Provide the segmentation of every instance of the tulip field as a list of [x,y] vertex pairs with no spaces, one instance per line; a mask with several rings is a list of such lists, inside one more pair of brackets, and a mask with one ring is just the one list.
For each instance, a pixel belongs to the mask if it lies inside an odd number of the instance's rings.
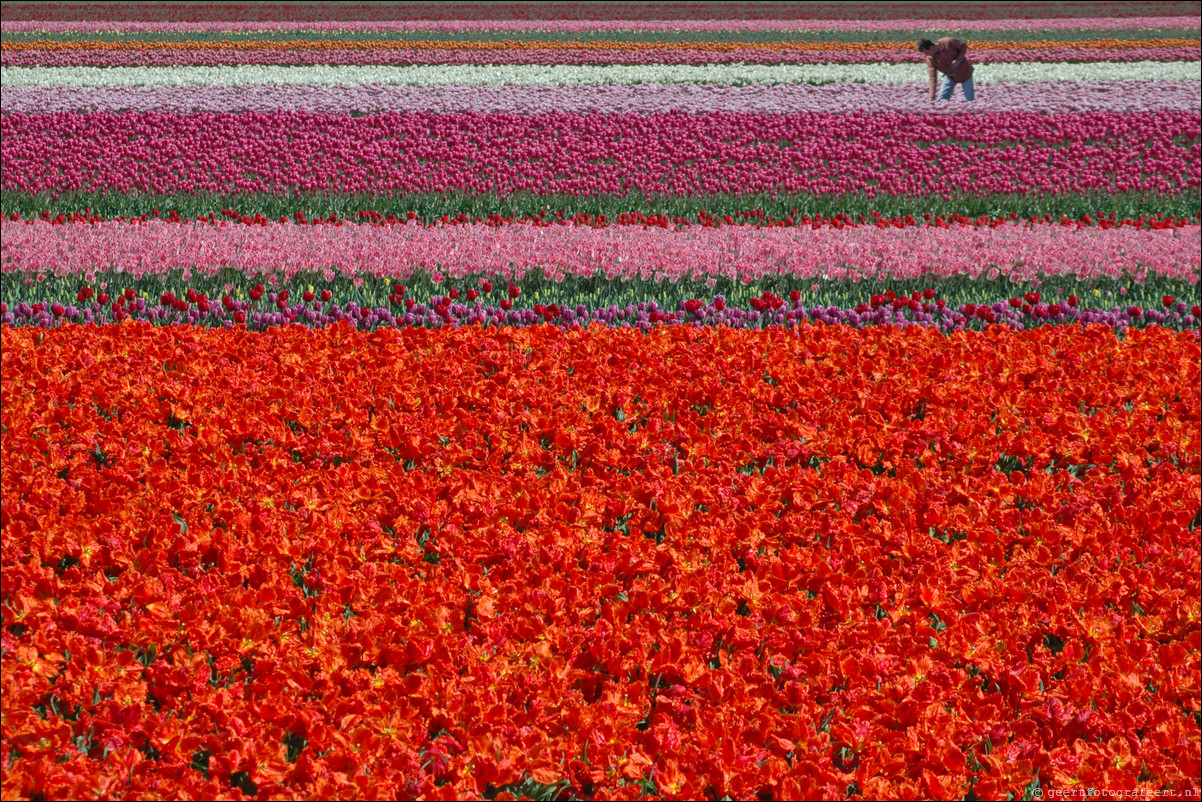
[[[742,3],[8,3],[0,5],[0,579],[3,799],[1199,799],[1202,783],[1202,12],[1199,2],[756,2]],[[919,38],[967,41],[977,99],[930,100]]]

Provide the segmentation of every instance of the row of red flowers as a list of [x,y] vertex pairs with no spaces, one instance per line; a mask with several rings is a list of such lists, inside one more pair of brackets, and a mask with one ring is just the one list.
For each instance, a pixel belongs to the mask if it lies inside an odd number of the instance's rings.
[[[886,216],[874,211],[867,215],[803,215],[796,209],[782,219],[758,209],[736,211],[732,214],[712,214],[702,210],[692,216],[657,213],[630,212],[614,215],[581,213],[567,214],[561,211],[522,215],[493,213],[474,217],[463,213],[449,214],[428,218],[411,211],[398,214],[364,210],[343,217],[335,213],[311,216],[301,211],[277,219],[258,212],[243,213],[232,208],[195,217],[195,222],[222,225],[228,222],[264,226],[275,222],[317,226],[368,223],[379,226],[414,225],[427,227],[485,225],[495,226],[516,225],[546,226],[585,225],[602,228],[613,225],[676,228],[698,225],[705,228],[739,225],[762,227],[790,227],[796,225],[815,229],[866,226],[903,229],[913,227],[951,228],[955,227],[996,228],[1012,223],[1045,226],[1112,229],[1125,227],[1158,230],[1181,228],[1199,224],[1202,212],[1184,218],[1170,214],[1119,218],[1114,212],[1055,217],[1049,213],[1021,217],[1017,214],[968,216],[961,214],[933,215],[929,213]],[[40,219],[56,225],[105,222],[111,220],[138,222],[159,221],[189,223],[193,220],[174,210],[153,209],[140,215],[105,217],[86,209],[80,212],[54,214],[45,209],[38,216],[23,218],[28,225]],[[19,212],[8,212],[4,218],[15,222],[23,219]]]
[[568,196],[578,198],[660,196],[683,198],[716,194],[817,196],[839,201],[847,197],[933,199],[952,195],[1038,197],[1142,193],[1172,197],[1202,187],[1201,124],[1195,111],[1032,113],[1015,111],[954,116],[925,113],[785,114],[741,113],[676,114],[467,113],[387,112],[359,117],[292,110],[233,114],[153,112],[126,114],[107,112],[0,115],[0,184],[6,192],[54,196],[64,193],[143,195],[199,194],[284,197],[312,193],[361,193]]
[[1200,764],[1199,663],[1200,346],[1196,333],[1099,329],[941,334],[923,329],[656,329],[650,334],[555,329],[355,332],[346,326],[253,332],[127,324],[102,328],[0,329],[3,359],[3,780],[5,797],[241,798],[470,797],[560,790],[583,797],[996,797],[1080,786],[1197,793]]
[[[929,287],[900,296],[892,290],[870,295],[870,301],[859,304],[857,311],[865,311],[889,305],[896,309],[906,308],[919,309],[922,303],[934,301],[941,310],[947,303],[937,298],[937,291]],[[189,287],[182,298],[169,291],[161,293],[160,304],[183,311],[194,305],[203,311],[209,311],[212,302],[205,293]],[[462,297],[469,302],[493,291],[494,283],[484,278],[478,284],[479,289],[468,288],[465,292],[453,287],[448,289],[445,297],[433,299],[435,305],[448,304]],[[1043,295],[1035,290],[1008,299],[1009,306],[1029,314],[1040,304]],[[766,291],[762,296],[750,298],[750,305],[757,311],[782,308],[786,299]],[[95,298],[101,306],[108,304],[112,296],[102,289],[99,293],[86,284],[77,293],[77,300],[83,304]],[[405,297],[407,289],[405,285],[394,283],[388,298],[390,304],[413,309],[415,299]],[[319,292],[310,290],[300,293],[305,304],[313,303],[319,296],[323,303],[331,300],[332,292],[322,288]],[[137,301],[135,290],[127,288],[116,296],[118,305]],[[273,294],[280,309],[287,309],[291,293],[285,288]],[[681,308],[692,313],[707,304],[703,300],[693,298],[682,302]],[[261,301],[266,291],[265,284],[257,283],[247,293],[252,301]],[[510,300],[521,296],[521,286],[508,281],[505,293]],[[241,308],[228,293],[221,297],[222,306],[230,312]],[[1178,302],[1172,295],[1163,295],[1160,304],[1167,309]],[[1064,303],[1071,308],[1077,307],[1081,300],[1074,294],[1070,294]],[[800,290],[791,290],[788,299],[795,305],[803,298]],[[720,299],[716,299],[711,303],[720,310],[726,305]],[[1199,306],[1195,304],[1190,313],[1199,316]],[[42,311],[43,304],[34,304],[34,312]],[[1058,305],[1052,314],[1059,312]],[[115,305],[112,311],[120,311]]]

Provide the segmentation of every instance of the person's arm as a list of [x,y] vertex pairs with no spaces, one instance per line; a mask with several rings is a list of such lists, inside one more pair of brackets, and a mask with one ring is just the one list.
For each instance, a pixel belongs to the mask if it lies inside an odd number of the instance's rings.
[[931,100],[934,100],[936,96],[937,76],[937,72],[931,59],[928,57],[927,62],[929,82],[929,95]]
[[956,70],[963,64],[966,59],[966,55],[967,47],[966,43],[959,40],[952,40],[950,43],[956,55],[949,69],[949,73]]

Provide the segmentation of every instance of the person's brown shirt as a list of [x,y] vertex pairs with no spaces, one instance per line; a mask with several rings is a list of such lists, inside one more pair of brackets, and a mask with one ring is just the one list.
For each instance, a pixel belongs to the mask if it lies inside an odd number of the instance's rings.
[[960,83],[972,76],[973,68],[967,58],[953,71],[952,63],[966,53],[967,47],[965,42],[949,37],[945,37],[935,42],[936,53],[926,57],[931,90],[934,93],[937,82],[937,72],[947,75],[956,83]]

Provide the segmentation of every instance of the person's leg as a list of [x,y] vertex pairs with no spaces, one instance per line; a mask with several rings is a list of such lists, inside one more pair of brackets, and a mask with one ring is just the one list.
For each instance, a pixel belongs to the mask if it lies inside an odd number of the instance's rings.
[[964,95],[966,101],[974,101],[974,88],[972,78],[971,76],[961,84]]
[[941,80],[937,89],[937,100],[944,101],[950,100],[955,84],[946,74]]

